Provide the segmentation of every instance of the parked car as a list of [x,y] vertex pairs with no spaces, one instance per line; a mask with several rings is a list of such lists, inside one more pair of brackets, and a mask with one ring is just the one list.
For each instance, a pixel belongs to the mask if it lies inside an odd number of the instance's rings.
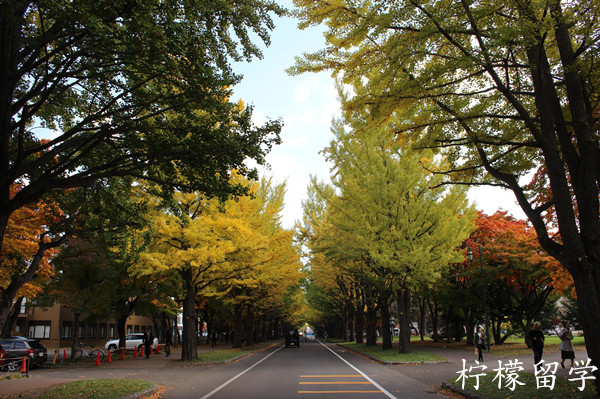
[[0,345],[3,349],[5,353],[5,359],[4,366],[8,368],[9,371],[14,371],[18,370],[22,363],[24,357],[27,357],[30,361],[30,365],[35,364],[33,363],[34,353],[34,349],[32,349],[27,340],[21,339],[14,339],[0,339]]
[[36,339],[31,339],[21,336],[12,336],[11,339],[25,340],[34,351],[34,355],[32,359],[31,365],[35,367],[46,363],[48,358],[47,349],[44,344],[40,341]]
[[292,346],[299,347],[300,337],[299,333],[297,329],[292,328],[285,331],[285,346],[286,348],[290,346]]
[[315,341],[316,339],[316,337],[314,333],[307,332],[304,336],[304,341]]
[[0,347],[0,368],[1,370],[3,365],[4,366],[6,359],[6,354],[4,349],[1,344]]
[[47,362],[48,358],[47,348],[45,346],[40,340],[30,339],[26,341],[34,351],[34,355],[32,359],[32,366],[39,366],[44,364]]
[[[125,350],[132,350],[137,349],[139,351],[143,345],[143,339],[144,333],[131,333],[126,335],[126,343]],[[106,343],[105,346],[106,350],[114,351],[119,348],[119,339],[111,340]],[[152,345],[153,349],[156,349],[158,345],[158,338],[154,338]]]

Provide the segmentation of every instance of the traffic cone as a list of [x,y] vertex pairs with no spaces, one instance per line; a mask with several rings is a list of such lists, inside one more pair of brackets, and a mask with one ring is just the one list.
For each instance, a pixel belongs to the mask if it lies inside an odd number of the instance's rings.
[[125,349],[123,348],[121,348],[120,353],[121,351],[120,360],[124,360],[125,356],[124,357]]
[[25,355],[23,358],[22,365],[20,371],[23,374],[27,374],[27,358]]
[[100,365],[100,353],[98,350],[96,358],[95,365],[98,366]]
[[154,354],[153,349],[152,345],[151,347],[150,345],[150,355],[153,355]]
[[137,351],[137,347],[134,348],[134,353],[133,357],[136,358],[138,357]]
[[160,354],[160,344],[157,344],[156,354]]
[[64,357],[63,355],[65,361],[66,360],[68,359],[66,351],[66,349],[64,349]]
[[141,346],[140,349],[140,357],[144,357],[144,346]]
[[111,363],[112,361],[111,352],[109,349],[107,359],[107,363]]

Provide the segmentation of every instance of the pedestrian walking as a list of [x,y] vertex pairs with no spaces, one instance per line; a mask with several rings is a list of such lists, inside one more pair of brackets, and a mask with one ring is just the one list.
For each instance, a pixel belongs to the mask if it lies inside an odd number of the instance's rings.
[[544,335],[540,328],[540,323],[536,321],[533,324],[533,329],[528,332],[526,338],[530,343],[533,351],[534,357],[534,364],[537,370],[542,359],[544,344]]
[[483,333],[483,328],[480,326],[478,326],[476,331],[475,340],[477,351],[478,357],[478,361],[483,362],[483,358],[482,354],[484,349],[485,349],[485,341]]
[[165,349],[166,357],[169,357],[171,352],[172,328],[169,326],[168,325],[165,331]]
[[144,333],[144,337],[145,355],[147,359],[149,358],[150,354],[150,348],[153,342],[154,337],[153,336],[151,328],[148,328],[146,333]]
[[560,330],[558,335],[561,340],[559,347],[561,351],[561,367],[565,369],[564,362],[566,359],[570,359],[571,363],[571,368],[573,367],[575,356],[574,349],[572,344],[573,336],[570,330],[570,324],[567,320]]

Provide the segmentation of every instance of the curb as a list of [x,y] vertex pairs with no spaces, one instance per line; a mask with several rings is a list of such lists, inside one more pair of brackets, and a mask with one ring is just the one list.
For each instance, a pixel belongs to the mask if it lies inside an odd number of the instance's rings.
[[367,358],[378,363],[386,365],[414,365],[433,364],[437,364],[448,363],[448,360],[432,361],[388,361],[380,359],[364,353],[360,352],[341,344],[337,343],[336,342],[336,346],[352,352]]
[[157,384],[152,384],[154,385],[150,387],[141,391],[121,397],[120,399],[135,399],[140,398],[151,395],[158,391],[158,387],[159,388]]
[[489,399],[489,398],[473,392],[468,390],[465,390],[459,387],[449,383],[443,382],[442,384],[442,388],[447,389],[453,392],[464,396],[471,399]]

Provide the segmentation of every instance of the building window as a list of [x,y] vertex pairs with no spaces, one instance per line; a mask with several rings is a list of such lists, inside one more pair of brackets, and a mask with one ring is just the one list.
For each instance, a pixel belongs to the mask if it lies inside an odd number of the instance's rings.
[[132,327],[131,325],[127,325],[126,329],[126,333],[129,334],[133,333],[132,332]]
[[111,339],[116,337],[115,332],[115,324],[110,324],[109,329],[109,338],[111,338]]
[[51,330],[51,321],[31,321],[29,324],[29,329],[28,338],[35,339],[49,339]]
[[78,326],[78,337],[81,339],[85,338],[85,323],[81,322],[80,322]]
[[102,323],[100,324],[99,325],[99,338],[106,338],[107,329],[107,325],[106,323]]
[[134,327],[134,331],[135,333],[139,333],[140,331],[140,327],[139,325],[135,325]]
[[62,338],[65,339],[72,339],[72,335],[73,323],[70,321],[65,321],[63,322],[62,333]]
[[88,327],[88,333],[87,337],[90,339],[92,339],[96,338],[96,325],[95,323],[93,324],[89,324]]
[[26,305],[27,299],[25,298],[23,298],[21,302],[19,313],[21,314],[25,314],[26,312]]

